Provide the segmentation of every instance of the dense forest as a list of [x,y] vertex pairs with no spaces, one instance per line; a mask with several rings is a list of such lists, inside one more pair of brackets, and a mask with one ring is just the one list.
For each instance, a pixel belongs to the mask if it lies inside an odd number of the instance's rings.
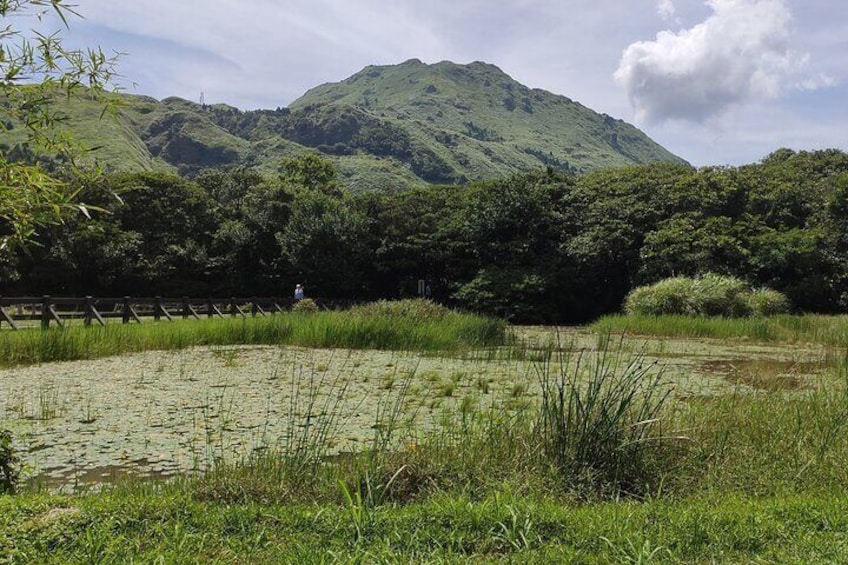
[[836,149],[803,153],[781,148],[756,164],[737,167],[704,167],[662,163],[604,170],[577,177],[549,170],[463,186],[435,186],[406,191],[349,193],[339,182],[332,163],[314,154],[284,160],[273,176],[244,167],[203,170],[190,179],[164,173],[107,174],[80,187],[80,199],[92,208],[91,219],[79,213],[63,223],[42,228],[33,243],[0,256],[0,294],[179,296],[286,295],[300,282],[314,298],[355,300],[414,295],[419,278],[429,280],[435,300],[523,322],[573,322],[617,310],[630,289],[668,277],[709,272],[732,275],[786,293],[798,311],[842,312],[848,305],[848,154]]

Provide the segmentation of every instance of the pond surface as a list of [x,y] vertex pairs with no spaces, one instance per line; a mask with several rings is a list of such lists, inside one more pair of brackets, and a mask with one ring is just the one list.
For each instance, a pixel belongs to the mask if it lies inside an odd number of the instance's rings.
[[[155,351],[96,360],[45,364],[0,371],[0,426],[11,429],[29,477],[55,490],[71,490],[110,481],[129,474],[165,479],[174,475],[207,470],[218,461],[239,462],[258,450],[284,448],[294,441],[319,437],[333,451],[361,450],[374,436],[380,415],[397,405],[404,434],[423,435],[437,426],[449,425],[460,410],[519,409],[531,404],[538,394],[540,348],[553,341],[585,365],[594,361],[599,343],[598,337],[577,329],[520,328],[520,335],[529,348],[521,355],[507,355],[505,350],[466,353],[458,356],[437,356],[377,351],[318,350],[289,347],[205,347],[173,352]],[[636,358],[663,374],[681,397],[719,393],[734,388],[802,389],[807,378],[822,371],[824,350],[687,340],[634,339],[619,340],[607,346],[622,364]],[[756,376],[766,370],[768,381]],[[764,382],[785,384],[765,387]]]

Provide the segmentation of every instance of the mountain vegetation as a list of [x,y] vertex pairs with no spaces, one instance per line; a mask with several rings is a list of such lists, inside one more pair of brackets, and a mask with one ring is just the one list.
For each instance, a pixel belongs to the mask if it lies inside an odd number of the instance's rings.
[[434,185],[397,192],[353,192],[344,186],[332,161],[314,153],[284,160],[273,175],[245,167],[199,170],[193,179],[162,172],[117,173],[77,185],[83,200],[105,210],[89,219],[80,216],[41,230],[33,247],[4,255],[0,271],[0,295],[43,293],[61,295],[287,295],[297,282],[304,284],[310,298],[357,300],[416,295],[419,280],[428,280],[435,300],[523,322],[559,322],[585,320],[620,309],[629,291],[673,276],[729,275],[756,289],[767,287],[784,294],[797,311],[837,312],[848,308],[848,154],[838,150],[796,152],[784,148],[751,166],[694,168],[685,164],[661,163],[607,169],[578,176],[546,169],[460,186]]
[[[117,112],[103,120],[101,107],[84,99],[55,100],[55,108],[63,115],[62,127],[90,149],[90,157],[108,169],[124,172],[173,172],[191,176],[208,167],[249,166],[265,172],[275,171],[282,157],[318,153],[334,162],[341,184],[354,191],[420,188],[430,184],[462,184],[546,168],[556,172],[583,173],[608,167],[664,161],[683,163],[630,124],[595,112],[571,99],[521,85],[495,66],[478,62],[462,65],[445,61],[431,65],[412,60],[398,65],[368,67],[344,81],[316,87],[284,109],[243,111],[225,104],[200,104],[177,98],[158,100],[144,96],[113,94]],[[14,129],[3,134],[0,141],[11,147],[21,140]]]

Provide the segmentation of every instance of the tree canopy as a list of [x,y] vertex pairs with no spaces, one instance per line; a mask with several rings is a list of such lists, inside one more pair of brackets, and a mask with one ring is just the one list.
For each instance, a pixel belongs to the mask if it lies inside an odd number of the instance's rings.
[[541,323],[579,321],[620,309],[630,290],[671,277],[693,277],[707,273],[735,277],[753,288],[769,287],[786,294],[793,305],[805,311],[842,312],[848,304],[848,155],[840,151],[794,152],[782,149],[759,163],[738,167],[693,168],[683,165],[654,164],[601,171],[580,177],[544,171],[464,186],[435,186],[403,192],[351,194],[334,183],[335,173],[329,161],[317,155],[288,159],[276,174],[264,174],[245,168],[203,171],[193,179],[150,173],[104,175],[97,184],[87,184],[80,196],[108,211],[88,220],[80,216],[42,230],[36,238],[41,245],[7,262],[0,293],[147,294],[288,294],[296,282],[306,285],[312,297],[360,300],[413,296],[420,280],[426,280],[436,300],[524,322]]

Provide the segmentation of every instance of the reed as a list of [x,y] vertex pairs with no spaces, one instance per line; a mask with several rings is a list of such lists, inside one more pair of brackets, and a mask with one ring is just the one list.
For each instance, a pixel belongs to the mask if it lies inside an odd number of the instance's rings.
[[293,345],[317,348],[333,348],[434,351],[483,347],[503,344],[506,338],[505,324],[498,320],[442,309],[440,315],[423,318],[415,316],[394,315],[361,309],[348,311],[296,312],[244,319],[185,320],[135,325],[108,324],[104,327],[72,326],[45,330],[29,329],[17,332],[7,331],[0,333],[0,366],[8,366],[94,358],[150,350],[172,350],[205,345]]
[[640,354],[625,359],[622,344],[612,345],[607,342],[595,356],[571,355],[572,348],[558,348],[544,361],[536,364],[542,391],[537,427],[533,430],[545,455],[554,465],[571,489],[590,496],[641,496],[655,492],[663,480],[663,460],[667,455],[666,445],[681,439],[662,433],[669,425],[668,418],[672,413],[666,409],[672,390],[663,379],[662,372]]

